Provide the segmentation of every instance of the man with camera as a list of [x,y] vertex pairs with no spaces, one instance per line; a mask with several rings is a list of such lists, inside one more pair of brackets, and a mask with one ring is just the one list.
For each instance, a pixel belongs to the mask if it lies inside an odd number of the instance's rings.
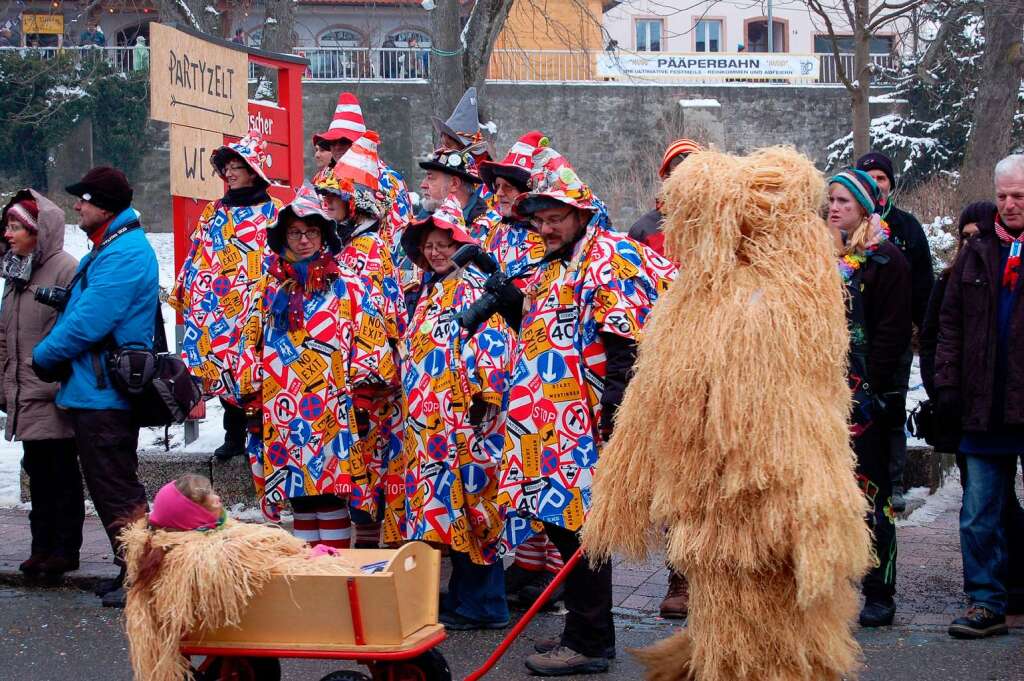
[[[536,158],[531,181],[533,191],[516,199],[513,212],[528,219],[543,240],[546,254],[525,283],[526,303],[513,360],[515,371],[510,385],[506,440],[500,476],[499,501],[514,515],[505,526],[509,545],[521,544],[540,524],[567,562],[580,546],[578,535],[591,505],[591,485],[601,445],[607,441],[636,355],[637,342],[654,301],[676,275],[672,263],[605,226],[603,207],[560,154],[549,148]],[[539,642],[525,664],[534,674],[544,676],[605,672],[615,652],[610,564],[594,565],[584,556],[565,581],[566,624],[560,638]]]
[[60,382],[56,405],[67,410],[72,420],[78,456],[89,494],[107,533],[122,573],[102,593],[104,606],[123,607],[124,564],[117,535],[146,505],[146,492],[137,475],[137,449],[139,428],[133,417],[128,400],[113,386],[107,358],[111,350],[127,346],[152,348],[158,300],[158,270],[156,257],[139,223],[139,213],[131,207],[133,191],[122,171],[109,167],[96,167],[65,190],[78,198],[74,206],[93,249],[81,261],[68,289],[43,289],[36,295],[62,311],[50,334],[33,350],[33,368],[43,381]]

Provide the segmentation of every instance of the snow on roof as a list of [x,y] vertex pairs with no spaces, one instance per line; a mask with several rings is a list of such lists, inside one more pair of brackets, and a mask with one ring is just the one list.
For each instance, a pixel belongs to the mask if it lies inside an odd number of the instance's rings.
[[716,99],[682,99],[677,103],[684,108],[716,108],[721,106],[720,102]]

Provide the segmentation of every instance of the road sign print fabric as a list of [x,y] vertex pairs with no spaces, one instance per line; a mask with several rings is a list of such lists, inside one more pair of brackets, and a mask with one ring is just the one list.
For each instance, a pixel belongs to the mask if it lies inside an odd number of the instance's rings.
[[383,509],[383,538],[386,544],[401,541],[404,527],[404,483],[401,457],[404,416],[396,350],[406,329],[407,315],[404,300],[399,287],[388,241],[379,231],[371,230],[356,234],[343,248],[337,259],[341,268],[350,270],[358,276],[361,283],[360,302],[363,318],[357,329],[352,362],[362,374],[372,379],[372,383],[360,387],[356,405],[366,415],[368,430],[355,445],[363,459],[368,462],[370,477],[370,494],[351,505],[377,518]]
[[[290,497],[331,494],[349,498],[354,506],[370,494],[370,475],[367,463],[353,446],[359,437],[352,394],[354,385],[369,378],[364,367],[352,361],[357,330],[364,316],[360,308],[361,283],[355,275],[342,269],[324,291],[305,292],[301,327],[293,330],[278,328],[269,312],[264,318],[265,340],[257,374],[262,388],[262,438],[251,436],[247,447],[256,489],[267,517],[276,518],[278,506]],[[271,255],[263,309],[268,309],[281,287],[295,284],[274,273],[277,255]]]
[[420,299],[412,319],[404,346],[403,380],[408,409],[405,434],[407,538],[442,543],[468,555],[477,564],[492,564],[498,557],[498,547],[504,524],[504,512],[497,503],[498,470],[503,445],[507,387],[514,336],[499,316],[493,316],[474,336],[464,338],[455,318],[458,312],[473,303],[482,291],[483,276],[469,268],[461,278],[457,272],[431,285]]
[[191,245],[169,300],[170,304],[182,313],[184,324],[182,347],[183,358],[191,373],[201,379],[204,394],[222,397],[236,405],[255,394],[251,372],[260,331],[260,287],[265,274],[266,228],[275,222],[281,203],[274,199],[257,205],[228,207],[218,200],[207,204],[192,235]]
[[569,262],[558,259],[545,263],[527,279],[526,291],[529,308],[524,318],[515,355],[498,500],[513,514],[506,526],[506,548],[514,547],[534,534],[537,519],[575,531],[581,527],[591,504],[591,485],[601,443],[599,427],[607,359],[599,333],[607,333],[638,341],[652,305],[676,274],[675,266],[649,249],[620,234],[590,224]]

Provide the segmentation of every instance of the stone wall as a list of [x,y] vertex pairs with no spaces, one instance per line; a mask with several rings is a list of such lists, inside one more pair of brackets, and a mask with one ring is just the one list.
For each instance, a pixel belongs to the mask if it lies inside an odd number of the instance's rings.
[[[539,128],[551,138],[553,146],[567,155],[581,175],[608,204],[615,222],[624,228],[650,206],[656,183],[655,172],[666,143],[679,136],[691,136],[730,152],[744,153],[769,144],[792,144],[822,167],[828,143],[850,131],[850,99],[843,87],[752,86],[745,84],[712,86],[519,84],[488,84],[483,118],[497,124],[497,151],[501,155],[521,132]],[[368,125],[383,137],[381,156],[403,174],[414,190],[423,176],[415,160],[433,147],[429,87],[424,83],[367,83],[360,84],[304,83],[305,140],[328,126],[340,90],[353,91],[361,102]],[[166,145],[158,145],[148,154],[138,203],[150,228],[161,231],[170,229],[170,218],[165,169],[168,165]],[[307,176],[312,175],[311,154],[306,153]],[[873,115],[883,114],[885,105],[873,105]]]

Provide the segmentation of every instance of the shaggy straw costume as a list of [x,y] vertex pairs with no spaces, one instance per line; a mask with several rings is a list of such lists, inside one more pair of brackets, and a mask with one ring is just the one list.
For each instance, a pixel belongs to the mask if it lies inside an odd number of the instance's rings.
[[150,536],[153,546],[167,551],[158,574],[149,585],[129,589],[125,613],[131,660],[135,678],[141,681],[179,681],[192,678],[187,660],[178,653],[178,644],[184,634],[200,627],[216,628],[237,623],[250,600],[273,575],[358,574],[359,570],[337,555],[311,558],[311,550],[305,543],[279,528],[227,521],[221,529],[209,531],[150,531],[144,518],[127,528],[121,535],[125,544],[129,584],[133,583]]
[[856,583],[869,565],[870,552],[863,497],[855,481],[848,427],[851,399],[845,371],[849,341],[834,246],[819,215],[825,183],[810,161],[790,148],[773,147],[742,158],[711,152],[695,153],[675,170],[664,188],[667,255],[683,264],[678,278],[657,304],[640,347],[636,370],[617,415],[614,436],[601,455],[594,491],[594,505],[584,530],[584,546],[591,556],[607,558],[615,551],[637,561],[668,538],[667,559],[691,580],[689,628],[637,653],[648,669],[648,679],[659,681],[824,681],[838,679],[855,668],[860,653],[850,631],[858,606]]

